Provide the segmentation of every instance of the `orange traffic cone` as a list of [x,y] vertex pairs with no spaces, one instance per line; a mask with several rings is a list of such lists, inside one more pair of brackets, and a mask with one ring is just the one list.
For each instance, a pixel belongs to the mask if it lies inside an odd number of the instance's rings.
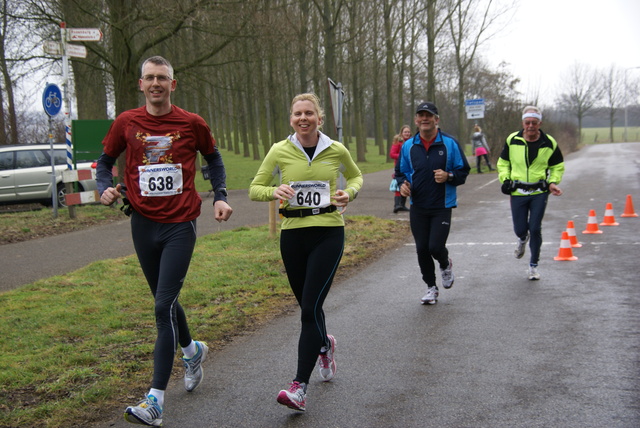
[[564,230],[562,233],[561,243],[559,251],[558,256],[554,257],[554,260],[565,261],[573,261],[579,259],[573,255],[570,242],[568,233]]
[[578,242],[573,221],[568,221],[567,227],[566,230],[568,234],[571,246],[575,248],[583,247],[581,246],[583,245]]
[[586,234],[599,234],[603,233],[598,227],[595,210],[590,210],[588,220],[588,224],[587,222],[586,229],[581,233]]
[[626,203],[624,213],[620,216],[623,217],[638,217],[638,213],[635,213],[632,199],[631,195],[627,195],[626,198]]
[[604,217],[603,222],[600,223],[600,225],[605,226],[617,226],[620,224],[619,223],[615,221],[612,205],[611,203],[607,203]]

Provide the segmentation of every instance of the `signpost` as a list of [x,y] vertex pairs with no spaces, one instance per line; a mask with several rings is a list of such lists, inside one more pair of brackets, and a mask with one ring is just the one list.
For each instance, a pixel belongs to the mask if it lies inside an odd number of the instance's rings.
[[483,99],[469,99],[465,101],[465,109],[467,113],[467,119],[479,119],[484,118],[485,104]]
[[[341,84],[333,82],[331,78],[328,78],[329,90],[332,109],[335,124],[339,142],[343,142],[342,111],[344,100],[344,96],[345,94]],[[345,185],[342,173],[339,173],[339,188],[343,189]]]
[[87,56],[87,51],[86,47],[82,45],[68,44],[66,46],[67,55],[71,57],[86,58]]
[[53,144],[53,132],[52,117],[56,116],[60,111],[62,107],[62,94],[59,87],[55,84],[47,83],[43,92],[42,102],[45,112],[49,117],[49,131],[50,153],[50,158],[52,173],[52,183],[51,181],[52,194],[53,217],[57,218],[58,214],[57,207],[57,188],[55,168],[55,160]]
[[[101,41],[103,37],[101,30],[97,28],[66,28],[66,22],[60,22],[61,42],[49,41],[45,42],[43,48],[45,53],[52,55],[61,56],[63,76],[63,97],[58,96],[59,100],[63,98],[65,109],[65,130],[67,150],[67,168],[73,171],[73,155],[71,135],[71,106],[69,98],[68,81],[69,83],[69,66],[68,57],[86,58],[87,54],[87,48],[83,45],[68,44],[67,41],[79,41],[84,42]],[[75,207],[69,205],[70,218],[75,218]],[[57,210],[57,201],[53,199],[54,210]],[[43,94],[43,103],[47,102]],[[54,169],[53,179],[55,183],[55,171]],[[45,111],[49,113],[45,104]]]
[[329,77],[328,79],[330,96],[333,115],[339,142],[342,142],[343,138],[342,133],[342,109],[344,101],[344,92],[341,83],[337,83],[333,82]]
[[103,34],[100,29],[96,28],[67,28],[67,41],[82,41],[86,42],[91,41],[101,41],[103,37]]

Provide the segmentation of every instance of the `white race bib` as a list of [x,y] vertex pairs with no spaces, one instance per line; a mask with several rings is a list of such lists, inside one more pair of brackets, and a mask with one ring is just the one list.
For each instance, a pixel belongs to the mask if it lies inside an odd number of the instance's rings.
[[165,196],[169,196],[181,194],[183,189],[183,181],[182,164],[162,164],[139,166],[139,184],[142,196],[148,197]]
[[293,207],[318,208],[323,208],[330,205],[330,185],[328,181],[297,181],[289,183],[296,193],[294,197],[288,200],[290,206]]

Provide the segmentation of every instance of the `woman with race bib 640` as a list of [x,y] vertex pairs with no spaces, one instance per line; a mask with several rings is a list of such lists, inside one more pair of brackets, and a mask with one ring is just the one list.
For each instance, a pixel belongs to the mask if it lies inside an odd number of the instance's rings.
[[[295,132],[286,139],[272,146],[250,185],[249,196],[253,201],[269,201],[277,199],[283,201],[280,211],[283,217],[281,228],[280,248],[289,283],[301,309],[301,330],[298,347],[298,360],[296,376],[288,389],[280,391],[277,397],[279,403],[298,411],[305,411],[307,386],[317,360],[319,367],[319,375],[323,381],[330,381],[336,372],[335,353],[336,339],[327,333],[324,312],[322,308],[343,253],[344,245],[344,220],[342,215],[348,203],[355,199],[363,183],[362,175],[347,149],[339,142],[333,141],[319,130],[324,118],[318,99],[314,94],[299,94],[291,101],[290,124]],[[345,175],[346,185],[344,190],[337,189],[337,179],[341,171]],[[271,186],[277,173],[280,184],[276,187]]]

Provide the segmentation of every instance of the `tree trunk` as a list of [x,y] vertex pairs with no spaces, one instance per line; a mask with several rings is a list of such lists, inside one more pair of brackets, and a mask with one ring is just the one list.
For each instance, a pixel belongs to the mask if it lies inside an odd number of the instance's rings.
[[[2,72],[4,87],[6,93],[7,111],[4,110],[4,99],[1,111],[2,115],[2,128],[0,128],[0,143],[5,144],[18,144],[19,139],[13,83],[10,75],[5,51],[6,47],[5,35],[7,30],[8,18],[6,13],[2,13],[2,31],[0,31],[0,68]],[[5,113],[7,114],[9,128],[7,136],[6,130]],[[7,4],[4,0],[2,6],[3,12],[7,10]]]

